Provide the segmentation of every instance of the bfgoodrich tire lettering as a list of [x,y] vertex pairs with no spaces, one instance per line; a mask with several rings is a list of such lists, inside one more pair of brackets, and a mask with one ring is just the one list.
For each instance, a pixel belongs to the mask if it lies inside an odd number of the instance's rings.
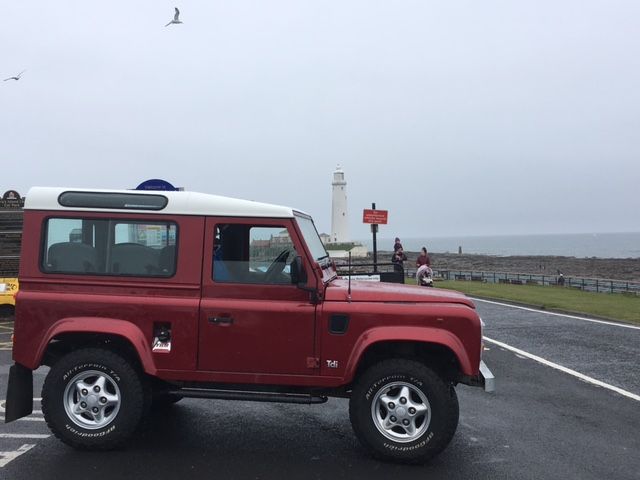
[[457,397],[453,386],[447,383],[425,365],[417,361],[401,359],[393,359],[381,362],[369,368],[355,383],[350,402],[350,417],[353,429],[360,442],[375,456],[381,459],[409,463],[423,463],[442,451],[450,442],[457,428],[459,412]]
[[[70,353],[57,362],[46,377],[42,392],[42,409],[47,424],[56,437],[74,448],[93,450],[104,450],[118,447],[128,439],[138,426],[143,412],[144,398],[140,376],[132,366],[121,356],[113,352],[98,348],[86,348]],[[95,418],[90,412],[93,405],[97,414]],[[87,397],[80,398],[82,389]],[[79,392],[73,397],[74,390]],[[94,396],[93,388],[97,389]]]

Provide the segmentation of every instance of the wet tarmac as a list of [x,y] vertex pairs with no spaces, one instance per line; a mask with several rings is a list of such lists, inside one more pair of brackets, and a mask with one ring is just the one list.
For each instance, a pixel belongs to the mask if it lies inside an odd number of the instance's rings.
[[[424,467],[383,463],[370,458],[354,437],[348,419],[348,400],[334,399],[321,406],[266,404],[230,401],[184,400],[173,407],[153,415],[125,449],[106,453],[76,452],[51,436],[38,410],[26,420],[0,426],[0,466],[0,479],[177,479],[276,479],[289,478],[436,479],[640,479],[640,403],[491,344],[483,357],[497,377],[497,393],[491,394],[465,386],[457,387],[461,412],[459,429],[448,449]],[[639,394],[638,368],[633,363],[640,350],[640,330],[626,329],[478,302],[478,308],[487,324],[485,335]],[[5,397],[10,352],[0,350],[0,399]],[[36,373],[37,393],[43,380],[45,369]]]

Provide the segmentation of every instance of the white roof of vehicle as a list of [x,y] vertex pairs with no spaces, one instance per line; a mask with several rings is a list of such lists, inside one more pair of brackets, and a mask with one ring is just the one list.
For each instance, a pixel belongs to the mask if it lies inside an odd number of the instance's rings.
[[[86,211],[107,212],[125,212],[152,214],[196,215],[213,216],[225,216],[287,218],[293,217],[293,208],[215,195],[184,191],[158,191],[94,189],[51,187],[31,187],[26,196],[24,210]],[[169,199],[166,207],[160,210],[151,210],[147,209],[91,208],[67,207],[60,205],[57,198],[64,192],[113,193],[144,195],[160,195]]]

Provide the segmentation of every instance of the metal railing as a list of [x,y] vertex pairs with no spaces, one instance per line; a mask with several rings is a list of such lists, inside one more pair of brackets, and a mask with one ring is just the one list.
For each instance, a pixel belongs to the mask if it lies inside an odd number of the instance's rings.
[[380,281],[392,283],[404,283],[405,278],[407,277],[405,269],[391,262],[385,262],[376,264],[370,263],[354,263],[350,265],[343,263],[336,264],[337,274],[342,277],[364,275],[376,275],[380,277]]
[[[521,285],[528,285],[551,286],[578,289],[583,291],[603,293],[620,293],[640,295],[640,282],[623,280],[593,278],[570,276],[564,276],[562,281],[558,275],[486,271],[464,270],[442,270],[434,269],[434,279],[461,281],[475,281],[479,282]],[[398,273],[395,264],[389,262],[376,264],[370,263],[355,263],[351,265],[351,275],[371,275],[377,273]],[[406,278],[415,278],[416,268],[404,266],[402,275]],[[349,267],[345,264],[337,264],[338,274],[345,277],[349,275]]]
[[550,275],[523,273],[493,272],[461,270],[434,270],[434,276],[445,280],[464,281],[476,281],[480,282],[522,285],[530,285],[553,286],[578,289],[585,291],[604,293],[626,293],[640,295],[640,282],[621,280],[592,278],[569,276],[564,276],[562,281],[558,275]]

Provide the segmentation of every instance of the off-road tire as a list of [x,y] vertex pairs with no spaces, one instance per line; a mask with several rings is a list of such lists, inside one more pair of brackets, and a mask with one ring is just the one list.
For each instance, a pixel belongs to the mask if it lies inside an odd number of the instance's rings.
[[[445,381],[432,370],[418,361],[405,359],[389,359],[373,365],[364,372],[356,381],[353,388],[349,406],[350,420],[356,436],[365,448],[374,456],[382,460],[405,463],[424,463],[442,451],[449,444],[455,433],[458,424],[459,414],[458,400],[453,385]],[[405,442],[395,441],[382,434],[376,425],[372,405],[378,392],[395,383],[402,383],[421,391],[428,401],[431,412],[430,420],[423,432],[413,440]]]
[[[111,351],[99,348],[85,348],[68,354],[62,358],[52,367],[45,380],[42,391],[42,408],[45,421],[55,436],[65,443],[77,449],[86,450],[107,450],[117,448],[129,439],[139,425],[143,412],[145,401],[141,376],[125,358]],[[64,396],[67,385],[77,375],[85,371],[96,371],[108,375],[117,385],[121,398],[119,408],[113,419],[101,429],[88,429],[76,424],[66,412],[64,404]]]

